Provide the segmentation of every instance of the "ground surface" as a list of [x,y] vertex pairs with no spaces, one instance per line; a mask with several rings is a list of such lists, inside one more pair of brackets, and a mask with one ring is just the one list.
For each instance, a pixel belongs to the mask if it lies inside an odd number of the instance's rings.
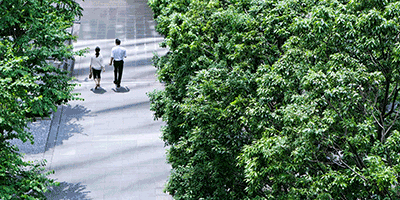
[[[86,0],[80,3],[84,9],[81,24],[74,26],[74,33],[80,37],[74,44],[76,50],[89,47],[91,52],[85,57],[76,57],[73,75],[77,78],[76,83],[81,84],[75,90],[85,101],[75,101],[66,106],[61,106],[55,114],[49,119],[36,122],[30,125],[34,133],[36,142],[34,146],[17,142],[27,159],[34,160],[47,159],[47,169],[54,169],[56,173],[50,177],[61,183],[60,187],[56,187],[47,195],[49,199],[56,199],[133,200],[172,199],[169,195],[162,193],[163,187],[169,175],[171,167],[166,162],[164,143],[160,138],[162,122],[153,120],[153,113],[149,110],[150,103],[146,93],[164,87],[156,81],[155,70],[151,63],[154,51],[161,55],[165,54],[167,50],[159,48],[159,43],[164,39],[155,32],[155,23],[152,18],[152,13],[145,0],[136,1],[128,0]],[[121,89],[117,91],[113,83],[113,67],[108,65],[111,49],[114,45],[114,38],[120,38],[123,46],[128,50],[122,80]],[[106,72],[102,74],[101,89],[94,90],[94,81],[88,79],[90,55],[94,54],[94,49],[98,45],[101,49],[101,54],[105,57]]]

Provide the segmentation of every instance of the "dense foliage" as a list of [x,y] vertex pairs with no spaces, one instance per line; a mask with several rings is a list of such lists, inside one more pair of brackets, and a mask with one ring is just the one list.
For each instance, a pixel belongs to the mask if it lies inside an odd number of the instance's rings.
[[76,98],[72,92],[74,85],[69,82],[72,78],[65,72],[45,62],[49,59],[55,59],[61,61],[72,58],[74,54],[71,50],[71,46],[66,45],[66,41],[75,38],[66,30],[71,27],[76,17],[81,15],[82,9],[79,4],[72,0],[1,0],[0,5],[0,100],[0,199],[44,199],[43,192],[48,184],[53,183],[42,172],[44,163],[29,163],[22,160],[17,148],[10,146],[8,140],[17,138],[25,141],[32,141],[32,137],[27,128],[27,123],[33,120],[33,116],[45,116],[51,111],[56,111],[56,106]]
[[160,81],[165,82],[165,90],[152,92],[150,96],[155,117],[164,119],[163,139],[169,148],[167,158],[173,169],[165,190],[179,199],[400,199],[399,173],[400,169],[400,143],[398,97],[400,80],[398,67],[400,52],[400,1],[386,0],[190,0],[149,0],[157,23],[157,31],[165,37],[163,47],[169,48],[169,54],[154,59]]

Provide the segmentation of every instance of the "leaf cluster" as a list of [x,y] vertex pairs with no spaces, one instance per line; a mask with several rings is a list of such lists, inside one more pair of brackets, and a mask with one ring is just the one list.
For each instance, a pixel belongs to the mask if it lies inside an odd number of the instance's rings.
[[82,54],[84,51],[72,52],[72,46],[68,45],[67,41],[76,39],[68,30],[73,24],[76,18],[82,15],[82,9],[78,3],[73,0],[2,0],[0,4],[0,18],[2,22],[0,26],[0,143],[1,150],[0,179],[0,199],[42,199],[44,195],[40,194],[47,186],[53,182],[41,174],[43,163],[35,164],[22,161],[17,148],[10,146],[8,140],[17,139],[33,143],[32,136],[27,128],[27,123],[33,121],[37,117],[47,117],[51,111],[56,111],[57,106],[66,103],[70,100],[76,99],[77,94],[72,93],[75,84],[71,83],[72,78],[66,72],[51,64],[51,60],[64,63],[69,59],[73,59],[74,54]]
[[45,199],[44,193],[48,190],[48,186],[53,185],[58,185],[51,179],[47,178],[48,175],[55,172],[51,171],[43,173],[45,164],[45,161],[39,162],[27,162],[22,160],[21,156],[17,153],[18,149],[7,144],[5,146],[2,142],[0,150],[0,159],[1,163],[0,168],[0,198],[4,200],[19,199],[27,199],[32,200],[41,199]]
[[177,199],[396,199],[400,197],[399,188],[398,135],[399,76],[398,66],[400,1],[284,0],[210,0],[206,1],[192,0],[169,1],[165,0],[150,0],[149,4],[157,21],[157,31],[166,37],[161,46],[169,48],[169,52],[164,56],[155,56],[154,63],[158,70],[158,79],[165,84],[165,90],[149,93],[156,118],[164,119],[163,139],[169,147],[168,160],[174,170],[165,189]]

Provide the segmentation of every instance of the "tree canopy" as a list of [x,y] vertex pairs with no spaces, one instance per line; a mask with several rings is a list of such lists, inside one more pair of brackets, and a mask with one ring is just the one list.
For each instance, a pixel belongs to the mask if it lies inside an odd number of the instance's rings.
[[75,85],[70,82],[71,78],[68,73],[46,62],[50,59],[55,59],[61,61],[72,59],[74,54],[82,54],[83,51],[74,53],[65,41],[75,39],[67,29],[73,25],[75,18],[82,15],[82,9],[79,4],[72,0],[1,0],[0,5],[0,61],[0,171],[0,199],[44,199],[43,192],[48,184],[53,183],[42,173],[44,164],[43,162],[35,164],[23,161],[18,153],[18,148],[10,146],[8,140],[17,138],[25,142],[29,140],[33,143],[32,136],[27,128],[27,123],[33,120],[35,116],[46,116],[49,112],[57,110],[56,106],[67,102],[76,98],[72,91]]
[[400,143],[398,97],[400,80],[398,67],[400,51],[400,1],[387,0],[222,0],[150,0],[149,5],[153,10],[158,32],[166,38],[161,45],[170,49],[166,55],[154,58],[159,80],[165,84],[165,89],[149,94],[156,117],[166,121],[162,137],[168,148],[168,161],[172,166],[172,172],[165,190],[178,199],[398,199],[400,195],[399,179],[400,165],[399,147]]

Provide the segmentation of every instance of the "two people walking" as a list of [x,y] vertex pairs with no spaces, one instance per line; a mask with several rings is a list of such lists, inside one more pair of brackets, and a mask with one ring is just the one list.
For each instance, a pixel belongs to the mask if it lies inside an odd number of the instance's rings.
[[[112,48],[111,53],[110,66],[114,64],[114,83],[118,89],[119,88],[120,88],[123,70],[124,60],[125,57],[126,59],[126,49],[120,46],[121,42],[118,38],[114,41],[116,46]],[[100,87],[101,75],[101,71],[102,69],[104,73],[105,72],[105,68],[102,55],[100,55],[100,47],[97,46],[95,49],[95,55],[91,57],[90,68],[90,72],[89,79],[93,73],[93,78],[94,80],[96,85],[95,89],[99,88]]]

